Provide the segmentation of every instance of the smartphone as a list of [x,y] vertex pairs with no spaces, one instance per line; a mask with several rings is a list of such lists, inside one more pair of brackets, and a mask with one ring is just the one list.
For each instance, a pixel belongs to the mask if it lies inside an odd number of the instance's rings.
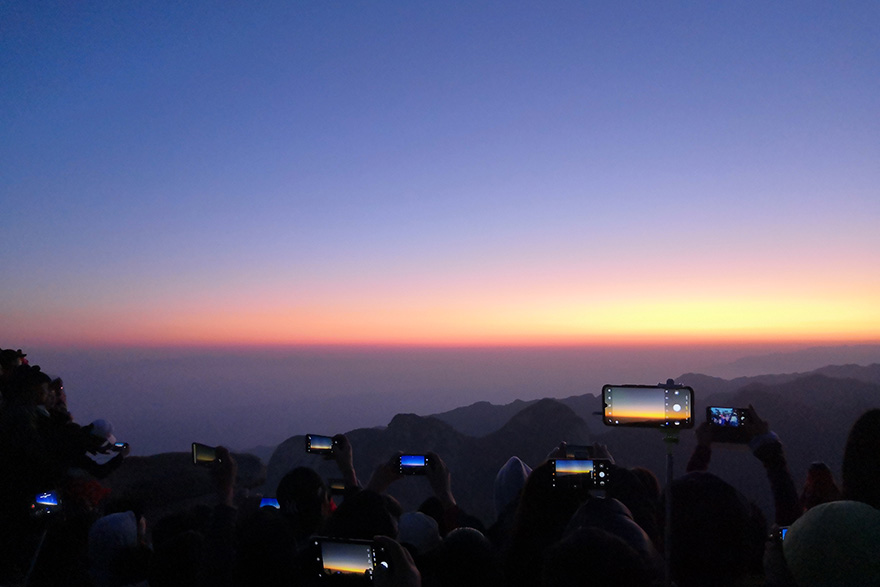
[[215,447],[210,446],[203,444],[194,442],[192,445],[192,453],[193,463],[198,465],[201,464],[207,464],[217,460],[216,451]]
[[305,438],[306,453],[317,454],[332,454],[334,445],[332,437],[328,436],[309,434],[307,434]]
[[49,491],[51,492],[40,493],[36,495],[31,506],[31,515],[35,517],[42,517],[60,511],[61,507],[61,500],[56,491]]
[[366,583],[372,582],[374,570],[380,565],[387,567],[388,563],[384,550],[371,541],[322,537],[315,537],[312,541],[312,546],[317,564],[319,578],[344,577],[355,579],[359,577]]
[[280,509],[280,505],[277,498],[267,497],[262,497],[260,503],[260,508],[267,507],[271,507],[276,509]]
[[429,462],[427,455],[421,454],[407,454],[399,456],[399,470],[402,475],[423,475],[427,474],[427,469]]
[[128,443],[122,442],[115,442],[113,446],[113,450],[120,452],[128,448]]
[[694,423],[692,415],[693,391],[691,387],[673,387],[638,385],[604,385],[602,390],[603,400],[603,420],[606,426],[631,426],[665,428],[692,428]]
[[736,442],[741,443],[750,441],[743,426],[748,422],[749,414],[749,409],[742,408],[710,406],[706,408],[707,420],[711,428],[713,441],[722,442]]
[[571,487],[587,489],[605,489],[610,481],[610,461],[606,459],[551,459],[552,483],[554,487]]
[[593,447],[588,445],[568,445],[567,443],[566,448],[565,458],[570,459],[591,459],[593,456]]
[[346,482],[342,479],[328,479],[328,485],[331,495],[346,495]]

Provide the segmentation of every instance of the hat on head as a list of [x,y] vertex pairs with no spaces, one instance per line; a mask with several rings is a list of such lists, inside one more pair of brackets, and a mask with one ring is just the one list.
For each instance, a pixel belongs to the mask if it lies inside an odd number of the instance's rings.
[[437,522],[429,516],[421,512],[407,512],[401,516],[398,524],[399,530],[398,541],[412,545],[420,555],[432,550],[441,544],[441,539]]
[[804,587],[827,587],[861,585],[880,585],[880,511],[865,503],[854,501],[835,501],[813,507],[791,525],[783,543],[783,551],[788,566],[798,585]]
[[113,433],[113,425],[104,419],[98,419],[92,422],[92,427],[91,434],[99,438],[105,439],[107,443],[113,444],[117,441]]
[[512,456],[502,467],[497,474],[494,484],[494,498],[496,513],[500,513],[508,505],[517,500],[528,478],[531,473],[532,469],[516,456]]

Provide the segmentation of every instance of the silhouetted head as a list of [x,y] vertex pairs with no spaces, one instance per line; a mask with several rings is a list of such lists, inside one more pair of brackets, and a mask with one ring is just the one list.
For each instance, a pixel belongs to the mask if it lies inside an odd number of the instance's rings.
[[21,351],[21,349],[16,350],[10,349],[0,349],[0,376],[6,377],[10,376],[17,367],[23,364],[23,360],[26,354]]
[[505,585],[515,586],[526,585],[533,586],[540,581],[543,551],[562,537],[565,528],[575,511],[590,496],[585,490],[566,485],[553,486],[553,465],[548,461],[535,468],[530,474],[522,491],[510,540],[510,547],[502,563],[502,570]]
[[88,544],[89,573],[97,587],[113,587],[141,581],[147,577],[149,562],[149,551],[141,547],[141,540],[143,532],[143,526],[134,512],[129,511],[111,514],[98,519],[89,529]]
[[650,568],[659,572],[662,567],[662,558],[655,548],[650,536],[635,522],[629,509],[622,503],[615,498],[587,500],[574,514],[565,531],[566,536],[572,534],[581,528],[598,528],[613,534],[625,542],[638,553],[646,570]]
[[642,467],[634,467],[629,469],[629,470],[641,483],[647,497],[654,500],[659,500],[662,489],[661,485],[656,475],[649,469]]
[[590,498],[589,492],[584,489],[562,484],[554,486],[552,464],[548,461],[535,468],[529,476],[521,494],[515,528],[516,535],[524,533],[543,541],[545,546],[558,540],[573,514],[583,502]]
[[512,456],[508,460],[500,469],[497,474],[494,483],[494,500],[496,516],[500,516],[505,509],[512,504],[518,503],[519,497],[528,478],[531,473],[532,469],[516,456]]
[[466,527],[462,527],[451,531],[444,539],[442,545],[437,549],[436,566],[436,575],[440,580],[441,585],[453,585],[463,587],[483,587],[491,584],[495,573],[495,553],[489,540],[477,529]]
[[855,422],[850,431],[845,450],[843,465],[843,493],[845,499],[864,502],[876,508],[880,508],[880,409],[874,409],[865,413]]
[[67,398],[64,388],[63,380],[60,378],[54,378],[49,385],[49,390],[52,394],[56,406],[62,406],[66,408]]
[[643,587],[650,584],[651,574],[645,567],[643,560],[639,553],[618,536],[599,528],[591,527],[580,527],[545,551],[541,584],[544,587],[582,587],[586,585],[598,587]]
[[783,543],[783,549],[788,568],[800,587],[820,586],[825,587],[875,586],[880,584],[880,511],[864,503],[856,501],[837,501],[819,505],[808,511],[791,525]]
[[802,506],[805,511],[820,504],[841,499],[841,492],[836,483],[832,473],[828,466],[823,462],[814,462],[808,470],[807,476],[803,490],[800,497]]
[[268,587],[296,585],[296,571],[295,562],[297,550],[297,542],[293,531],[281,511],[274,508],[264,507],[256,510],[239,522],[236,529],[236,546],[237,562],[236,567],[237,585],[259,585]]
[[397,517],[388,509],[393,506],[392,502],[387,501],[384,496],[369,490],[362,490],[346,499],[332,514],[325,523],[322,533],[332,537],[369,540],[378,534],[396,539],[398,535]]
[[612,474],[612,480],[606,492],[607,497],[616,499],[623,503],[629,510],[633,519],[648,535],[654,543],[659,544],[660,524],[659,519],[660,500],[660,485],[655,475],[649,470],[640,468],[630,469],[615,467]]
[[7,380],[3,392],[5,402],[9,404],[26,405],[36,405],[43,404],[49,394],[50,377],[41,371],[40,366],[20,365],[14,368]]
[[320,475],[312,469],[307,467],[297,467],[286,474],[280,481],[276,491],[276,497],[283,512],[292,516],[296,522],[297,532],[300,536],[307,536],[317,531],[332,509],[330,495]]
[[736,489],[716,476],[705,472],[687,474],[671,483],[672,499],[671,544],[670,564],[673,578],[681,587],[701,585],[735,585],[740,583],[750,570],[760,565],[765,537],[765,523],[760,514]]

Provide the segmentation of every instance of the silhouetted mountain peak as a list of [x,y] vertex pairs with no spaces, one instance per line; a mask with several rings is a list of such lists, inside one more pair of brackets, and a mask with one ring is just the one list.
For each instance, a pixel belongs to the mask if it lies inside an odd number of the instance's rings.
[[556,400],[549,398],[544,398],[525,408],[511,418],[502,430],[510,428],[541,428],[548,425],[557,426],[565,426],[571,424],[584,424],[582,418],[578,417],[572,409]]
[[[485,437],[488,444],[495,444],[508,450],[517,449],[512,454],[518,454],[524,459],[534,461],[537,455],[545,456],[554,445],[564,440],[574,444],[586,444],[590,442],[590,431],[583,419],[567,406],[556,400],[544,398],[525,408],[500,429]],[[538,453],[532,452],[533,439],[549,439],[543,442]]]

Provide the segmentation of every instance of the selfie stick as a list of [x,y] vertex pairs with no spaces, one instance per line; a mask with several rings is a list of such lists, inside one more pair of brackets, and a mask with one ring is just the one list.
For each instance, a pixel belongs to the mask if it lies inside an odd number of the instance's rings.
[[29,585],[31,576],[35,568],[37,561],[39,557],[47,534],[48,528],[43,530],[39,542],[32,560],[28,571],[24,578],[24,582],[23,585]]
[[[665,569],[665,585],[668,587],[672,586],[670,562],[671,560],[671,535],[672,513],[672,499],[671,484],[674,476],[673,469],[673,454],[672,449],[673,445],[679,443],[679,435],[680,429],[672,428],[664,428],[664,441],[667,447],[666,464],[666,501],[665,505],[666,515],[666,522],[664,532],[665,537],[664,541]],[[684,385],[675,383],[673,379],[668,379],[665,384],[658,384],[658,386],[667,389],[683,388]]]

